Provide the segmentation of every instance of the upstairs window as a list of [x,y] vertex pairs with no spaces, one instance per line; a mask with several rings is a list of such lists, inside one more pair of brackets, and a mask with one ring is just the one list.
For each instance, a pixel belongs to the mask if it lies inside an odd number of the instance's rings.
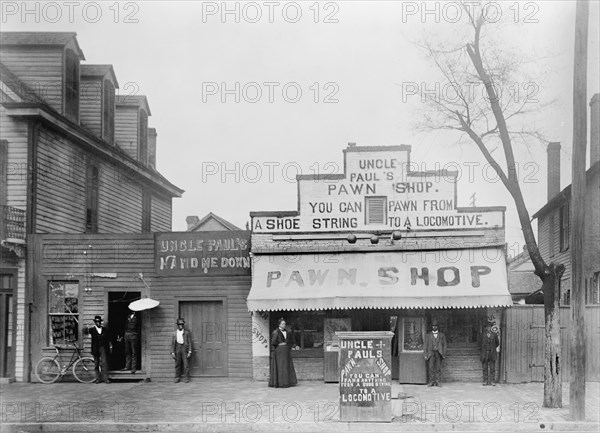
[[89,165],[86,170],[86,233],[98,233],[98,200],[99,178],[99,171],[97,165]]
[[102,136],[104,140],[112,144],[114,143],[114,129],[115,107],[115,88],[109,79],[105,79],[103,84],[102,117]]
[[80,82],[79,59],[75,52],[67,49],[65,59],[65,100],[64,104],[66,117],[77,122],[79,121],[79,92]]
[[48,281],[48,313],[49,345],[64,344],[70,342],[76,342],[78,338],[79,308],[79,281]]
[[151,194],[144,190],[142,197],[142,223],[141,230],[143,233],[147,233],[151,232]]
[[570,216],[569,205],[568,203],[559,208],[559,249],[561,252],[567,250],[569,247],[570,237]]
[[138,159],[142,164],[147,165],[148,155],[148,117],[145,111],[141,110],[140,112],[139,133]]
[[385,224],[387,215],[387,197],[383,196],[373,196],[369,197],[365,197],[365,224]]
[[600,272],[595,272],[593,276],[589,280],[589,284],[586,285],[586,304],[600,304]]

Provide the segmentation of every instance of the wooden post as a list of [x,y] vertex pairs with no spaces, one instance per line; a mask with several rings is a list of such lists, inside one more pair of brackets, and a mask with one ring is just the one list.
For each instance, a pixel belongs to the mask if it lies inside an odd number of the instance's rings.
[[571,301],[571,343],[570,354],[571,358],[570,379],[570,400],[569,405],[571,420],[576,421],[585,420],[585,381],[586,359],[585,330],[585,299],[583,267],[583,253],[585,202],[586,179],[585,175],[587,126],[587,71],[588,25],[589,5],[588,0],[578,0],[576,6],[574,65],[573,118],[572,190],[571,195],[572,204],[571,208],[572,216],[570,241],[572,274]]

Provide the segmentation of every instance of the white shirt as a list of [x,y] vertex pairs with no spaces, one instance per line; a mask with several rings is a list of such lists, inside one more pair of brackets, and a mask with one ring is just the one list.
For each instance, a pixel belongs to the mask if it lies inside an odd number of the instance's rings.
[[176,332],[176,339],[177,343],[182,344],[184,344],[183,334],[184,330],[179,330],[179,328]]
[[282,333],[285,339],[287,340],[287,334],[286,330],[281,330]]
[[432,331],[432,333],[434,336],[434,338],[437,338],[438,336],[438,332],[436,331]]
[[99,335],[100,334],[102,333],[102,327],[99,327],[95,326],[96,329]]

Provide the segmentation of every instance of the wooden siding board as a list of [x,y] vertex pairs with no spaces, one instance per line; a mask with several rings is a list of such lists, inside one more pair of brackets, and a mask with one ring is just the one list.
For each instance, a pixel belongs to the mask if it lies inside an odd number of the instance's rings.
[[5,204],[22,209],[26,209],[27,199],[27,180],[28,170],[27,166],[28,140],[28,128],[25,122],[15,120],[6,115],[6,109],[0,105],[0,139],[8,141],[7,162],[7,173],[6,184],[7,200]]
[[102,82],[95,79],[90,79],[82,78],[80,92],[80,123],[92,131],[96,136],[101,137],[102,135]]
[[139,109],[134,107],[129,107],[117,106],[115,112],[115,140],[117,144],[122,149],[131,157],[136,160],[138,159],[137,149],[138,143]]

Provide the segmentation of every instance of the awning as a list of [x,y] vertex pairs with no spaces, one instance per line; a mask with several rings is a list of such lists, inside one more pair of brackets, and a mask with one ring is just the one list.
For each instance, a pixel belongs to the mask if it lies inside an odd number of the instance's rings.
[[247,301],[248,311],[311,310],[371,308],[387,309],[406,308],[474,308],[512,306],[512,300],[508,290],[505,254],[502,248],[388,252],[300,254],[296,255],[257,255],[253,257],[252,286]]

